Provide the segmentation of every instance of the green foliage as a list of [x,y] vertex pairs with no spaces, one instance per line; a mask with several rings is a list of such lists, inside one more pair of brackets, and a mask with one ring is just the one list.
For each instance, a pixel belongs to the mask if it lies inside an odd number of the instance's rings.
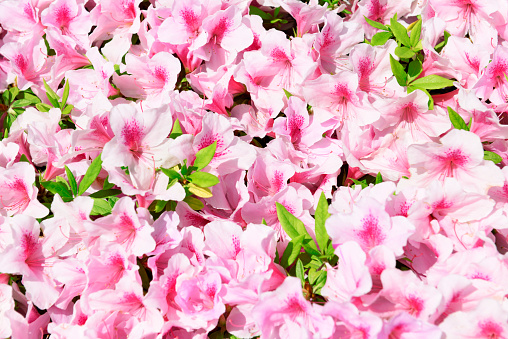
[[95,180],[99,174],[102,168],[102,162],[101,157],[102,153],[98,157],[93,160],[90,166],[87,170],[79,185],[78,194],[78,195],[82,195],[91,185]]
[[325,268],[327,263],[333,266],[337,264],[338,257],[335,255],[333,247],[325,226],[326,221],[330,215],[328,212],[328,201],[322,192],[315,213],[315,229],[316,241],[311,237],[304,223],[289,212],[283,205],[276,203],[276,207],[278,219],[283,229],[291,239],[286,248],[281,258],[277,254],[275,259],[281,266],[285,268],[289,275],[298,277],[302,283],[302,287],[310,293],[309,298],[314,299],[323,298],[318,295],[325,284],[327,275]]

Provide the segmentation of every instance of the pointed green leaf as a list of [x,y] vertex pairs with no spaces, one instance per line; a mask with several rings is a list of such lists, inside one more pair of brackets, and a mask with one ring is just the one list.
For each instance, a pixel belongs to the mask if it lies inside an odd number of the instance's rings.
[[423,69],[422,67],[422,63],[417,59],[415,60],[414,60],[409,63],[407,75],[408,75],[408,80],[411,81],[415,79],[421,74]]
[[73,197],[71,192],[64,183],[58,182],[46,181],[41,182],[41,184],[45,189],[54,194],[59,194],[62,199],[64,202],[72,201]]
[[410,39],[407,33],[407,29],[394,18],[393,17],[390,21],[390,27],[397,40],[398,41],[407,47],[411,47]]
[[188,197],[186,197],[183,201],[187,203],[191,209],[196,210],[196,211],[201,210],[204,206],[203,202],[200,201],[200,200],[190,196]]
[[176,179],[180,180],[183,179],[179,173],[173,169],[169,169],[161,168],[161,171],[166,175],[172,180],[172,179]]
[[60,176],[56,176],[55,181],[58,183],[63,183],[69,191],[70,190],[71,190],[69,183],[62,177]]
[[77,195],[77,184],[75,178],[73,174],[67,166],[66,164],[65,166],[65,171],[68,178],[68,179],[72,194],[75,196]]
[[422,21],[420,18],[414,25],[411,30],[410,39],[410,43],[412,47],[416,47],[420,39],[422,25]]
[[107,215],[111,213],[112,209],[111,205],[105,200],[103,199],[94,198],[94,202],[92,210],[90,214],[91,215]]
[[371,40],[371,45],[375,46],[384,45],[389,39],[393,37],[393,34],[390,32],[379,32],[374,35]]
[[218,177],[212,174],[204,172],[195,172],[193,173],[187,177],[190,181],[198,186],[203,187],[210,187],[218,184],[220,182],[219,181]]
[[302,221],[301,221],[290,213],[282,204],[276,202],[276,207],[278,219],[281,224],[284,230],[289,236],[292,239],[302,234],[308,233],[307,232],[304,225]]
[[53,106],[54,107],[59,108],[60,106],[58,100],[59,102],[59,98],[58,96],[49,86],[46,82],[44,78],[43,81],[46,92],[46,96],[47,94],[48,99]]
[[190,192],[195,195],[202,198],[209,198],[213,196],[213,195],[209,189],[208,188],[200,187],[192,183],[188,183],[187,185],[189,192]]
[[11,95],[10,91],[7,90],[2,93],[2,100],[5,105],[9,106],[12,101],[11,99]]
[[14,101],[12,105],[13,108],[20,108],[28,106],[29,106],[33,103],[29,100],[25,99],[21,99]]
[[410,48],[406,47],[396,47],[395,52],[396,55],[400,58],[410,58],[414,56],[415,54]]
[[254,6],[250,6],[249,9],[249,14],[252,15],[257,15],[261,17],[261,18],[265,20],[269,20],[273,18],[272,17],[271,15],[264,12],[259,8]]
[[304,239],[305,235],[303,234],[296,237],[289,242],[284,252],[280,262],[282,267],[287,268],[294,263],[301,251],[303,239]]
[[317,271],[316,277],[312,277],[314,278],[314,282],[312,285],[313,293],[318,294],[320,294],[322,288],[325,286],[327,278],[327,271],[321,270],[322,271]]
[[445,45],[446,46],[448,39],[451,35],[449,32],[445,31],[444,32],[444,40],[436,45],[435,48],[435,49],[439,54]]
[[316,240],[323,254],[327,248],[327,245],[330,238],[325,227],[325,223],[330,215],[328,212],[328,203],[326,197],[322,191],[315,213],[315,226]]
[[12,87],[9,89],[11,100],[11,102],[14,101],[19,92],[19,89],[16,87]]
[[93,198],[105,198],[109,197],[116,196],[122,193],[122,191],[117,189],[104,189],[99,191],[98,191],[91,194],[89,196]]
[[49,110],[54,107],[51,107],[50,105],[43,103],[38,103],[37,102],[36,107],[40,112],[49,112]]
[[206,167],[214,157],[216,151],[217,141],[214,141],[214,143],[198,151],[196,155],[196,159],[194,161],[193,166],[197,168],[198,171]]
[[456,129],[469,131],[469,129],[462,117],[455,111],[450,107],[447,107],[449,117],[452,124]]
[[34,105],[41,102],[41,100],[36,96],[30,93],[26,92],[21,92],[22,99],[30,101],[31,102],[27,105]]
[[492,161],[496,164],[497,164],[503,161],[503,158],[499,155],[493,152],[489,151],[484,151],[484,159],[487,160]]
[[72,110],[75,107],[72,105],[66,105],[62,112],[62,115],[66,115],[70,114]]
[[64,87],[62,99],[60,107],[63,110],[66,106],[67,101],[69,94],[69,84],[68,80],[67,80]]
[[365,16],[364,17],[365,19],[368,24],[373,27],[381,30],[388,31],[388,28],[386,26],[379,22],[372,20]]
[[421,89],[433,90],[434,89],[440,89],[454,86],[452,80],[433,74],[414,80],[411,84],[414,87]]
[[183,134],[180,123],[178,119],[176,119],[173,125],[173,127],[171,133],[169,137],[172,139],[176,139],[179,136]]
[[354,185],[360,185],[362,188],[363,189],[369,186],[368,185],[367,183],[363,181],[359,181],[355,179],[351,179],[353,178],[350,179],[356,184]]
[[156,200],[154,203],[154,211],[155,213],[159,213],[163,211],[164,210],[167,203],[167,201],[160,200]]
[[284,92],[288,100],[291,96],[294,96],[292,94],[285,89],[283,89]]
[[296,263],[295,270],[296,268],[296,277],[298,277],[300,279],[302,286],[303,287],[305,283],[305,273],[303,264],[301,260],[299,258]]
[[316,244],[312,238],[309,234],[302,221],[301,221],[289,212],[284,206],[277,202],[276,204],[277,214],[280,223],[283,228],[290,237],[293,238],[302,234],[306,237],[302,240],[302,244],[307,252],[307,253],[315,255],[319,255],[320,253],[317,248]]
[[383,182],[383,179],[381,173],[379,172],[376,177],[375,180],[375,185],[376,185]]
[[407,82],[407,75],[405,72],[404,68],[398,61],[394,59],[392,55],[390,55],[390,61],[391,69],[393,73],[396,78],[397,82],[400,86],[406,86]]
[[95,180],[99,174],[102,168],[102,162],[101,158],[102,152],[98,157],[93,160],[90,166],[87,170],[84,176],[79,185],[78,194],[78,195],[82,195],[91,185]]

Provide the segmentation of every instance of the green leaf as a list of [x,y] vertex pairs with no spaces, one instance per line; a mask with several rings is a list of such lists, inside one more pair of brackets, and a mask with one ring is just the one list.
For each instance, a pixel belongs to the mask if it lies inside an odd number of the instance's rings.
[[71,113],[71,112],[74,107],[73,105],[66,105],[62,112],[63,115],[67,115]]
[[36,96],[30,93],[26,92],[21,92],[22,99],[30,101],[29,105],[34,105],[41,102],[41,100]]
[[214,157],[216,151],[217,141],[214,141],[212,144],[198,151],[196,155],[196,159],[194,161],[193,166],[197,168],[198,171],[206,167]]
[[296,272],[296,277],[298,277],[300,279],[302,286],[303,287],[305,283],[305,273],[303,264],[301,260],[299,258],[296,263],[296,268],[295,266]]
[[280,13],[280,7],[276,7],[278,8],[275,8],[273,17],[276,18],[277,18],[279,13]]
[[102,199],[94,198],[94,202],[92,210],[90,214],[91,215],[106,215],[110,214],[112,210],[112,206],[106,200]]
[[169,169],[161,168],[161,171],[166,175],[172,180],[172,179],[176,179],[180,180],[183,179],[181,175],[176,171],[173,169]]
[[67,80],[64,87],[62,99],[60,107],[63,110],[66,106],[67,101],[69,94],[69,84],[68,80]]
[[12,101],[11,99],[11,95],[10,91],[7,90],[2,93],[2,99],[4,104],[8,106],[9,106]]
[[292,94],[285,89],[283,89],[284,92],[288,100],[291,96],[294,96]]
[[369,186],[368,185],[365,181],[359,181],[355,179],[350,178],[355,184],[356,185],[360,185],[362,188],[363,189]]
[[410,48],[406,47],[396,47],[395,52],[396,55],[400,58],[410,58],[414,56],[416,54]]
[[415,79],[421,74],[423,69],[422,67],[422,63],[417,59],[415,60],[414,60],[409,63],[407,75],[408,75],[408,80],[411,81]]
[[444,40],[436,45],[435,48],[435,49],[439,54],[445,45],[446,46],[448,39],[451,35],[449,32],[445,31],[444,32]]
[[213,195],[209,189],[204,187],[197,186],[196,184],[192,183],[188,183],[187,185],[189,192],[190,192],[195,195],[202,198],[209,198],[213,196]]
[[381,30],[388,31],[388,28],[384,25],[379,22],[372,20],[365,16],[364,17],[365,19],[368,24],[373,27]]
[[26,156],[25,154],[22,154],[19,161],[22,162],[28,162],[28,163],[30,162]]
[[280,203],[276,202],[276,207],[278,219],[282,226],[284,230],[289,236],[292,239],[302,234],[307,233],[304,223],[294,216]]
[[422,21],[420,18],[414,25],[411,30],[410,39],[410,43],[412,47],[416,47],[417,45],[420,40],[421,30],[422,25]]
[[115,196],[111,196],[113,197],[108,198],[108,203],[112,209],[115,205],[117,201],[118,203],[119,198]]
[[392,55],[390,55],[390,61],[391,69],[399,85],[404,87],[407,83],[407,75],[404,70],[404,68],[398,61],[394,59]]
[[187,203],[191,209],[195,210],[196,211],[201,210],[204,206],[203,202],[200,201],[200,200],[190,196],[188,197],[186,197],[183,201]]
[[9,89],[11,100],[11,101],[15,100],[15,99],[19,92],[19,89],[16,87],[12,87]]
[[212,174],[204,172],[195,172],[193,173],[187,177],[190,181],[198,186],[203,187],[210,187],[218,184],[220,182],[219,181],[218,177]]
[[64,202],[72,201],[73,197],[71,191],[67,188],[66,184],[60,182],[44,181],[40,183],[45,189],[54,194],[59,194],[62,199]]
[[109,177],[105,177],[107,178],[104,180],[103,186],[103,190],[107,190],[111,189],[116,185],[114,184],[109,182]]
[[13,102],[12,107],[15,108],[20,108],[28,106],[29,106],[33,103],[29,100],[25,99],[20,99],[18,100]]
[[383,179],[381,173],[379,172],[376,177],[375,180],[375,185],[376,185],[383,182]]
[[288,235],[292,238],[303,234],[306,237],[302,240],[302,244],[308,253],[316,255],[320,255],[315,242],[309,234],[302,221],[301,221],[289,212],[284,206],[277,202],[276,204],[277,214],[279,221],[281,225]]
[[75,197],[77,194],[77,184],[75,178],[73,174],[67,166],[65,164],[65,171],[68,178],[68,179],[72,193]]
[[484,159],[487,160],[493,161],[496,165],[497,164],[503,161],[503,158],[499,155],[493,152],[489,151],[484,151]]
[[105,198],[113,196],[116,196],[122,193],[122,191],[117,189],[104,189],[99,191],[98,191],[91,194],[89,196],[93,198]]
[[392,18],[390,21],[390,27],[397,40],[398,41],[407,47],[411,47],[410,39],[407,33],[407,30],[403,25],[396,21],[396,18]]
[[429,90],[438,89],[454,86],[452,80],[433,74],[426,76],[425,77],[414,80],[411,84],[412,86],[421,89],[425,89]]
[[173,127],[170,135],[168,136],[172,139],[176,139],[179,136],[183,134],[180,123],[178,119],[176,119],[173,125]]
[[371,45],[375,46],[384,45],[389,39],[393,37],[393,34],[390,32],[379,32],[374,35],[371,40]]
[[323,192],[322,192],[314,215],[315,219],[315,227],[316,239],[319,246],[321,250],[321,253],[326,253],[326,252],[330,238],[325,227],[325,223],[330,215],[328,212],[328,203],[326,198]]
[[54,107],[51,107],[50,105],[43,103],[37,103],[36,106],[37,109],[42,112],[49,112],[49,110]]
[[322,270],[316,272],[316,276],[312,278],[314,278],[314,282],[312,286],[313,290],[313,293],[318,294],[320,293],[322,288],[325,286],[327,278],[327,271]]
[[264,12],[259,8],[254,6],[250,6],[249,9],[249,14],[252,15],[257,15],[261,17],[261,18],[265,20],[269,20],[273,18],[272,17],[271,15]]
[[69,191],[71,189],[69,183],[64,178],[60,176],[56,176],[56,178],[55,179],[57,183],[63,183]]
[[57,94],[52,90],[46,82],[44,78],[43,80],[44,86],[46,90],[46,94],[48,98],[48,99],[53,106],[57,108],[60,107],[59,102],[59,98]]
[[160,200],[156,200],[155,203],[154,208],[154,212],[159,213],[163,211],[164,210],[167,203],[167,201]]
[[455,111],[450,107],[447,107],[449,117],[452,124],[456,129],[469,131],[469,129],[462,117]]
[[280,262],[282,267],[286,268],[293,264],[293,263],[301,252],[302,244],[305,236],[306,235],[302,234],[292,239],[288,244],[284,252]]
[[102,152],[98,157],[93,160],[90,166],[87,170],[84,176],[79,185],[78,195],[82,195],[91,185],[95,180],[99,174],[102,168],[102,162],[101,158]]

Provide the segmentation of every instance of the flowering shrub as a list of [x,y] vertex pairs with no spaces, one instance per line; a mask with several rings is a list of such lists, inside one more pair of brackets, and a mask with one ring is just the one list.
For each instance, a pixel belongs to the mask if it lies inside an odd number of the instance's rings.
[[0,89],[1,95],[0,190],[0,337],[5,338],[362,338],[508,338],[508,126],[508,1],[325,0],[4,0],[0,2]]

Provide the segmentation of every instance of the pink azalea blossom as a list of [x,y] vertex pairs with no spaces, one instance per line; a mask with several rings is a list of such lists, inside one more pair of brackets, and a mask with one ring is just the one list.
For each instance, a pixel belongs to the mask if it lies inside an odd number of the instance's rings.
[[379,202],[371,198],[366,197],[361,199],[353,205],[352,213],[346,214],[333,214],[326,222],[326,228],[334,246],[340,245],[348,241],[353,240],[357,242],[365,252],[382,245],[386,246],[392,250],[395,255],[402,255],[402,248],[406,243],[408,236],[410,236],[414,230],[414,226],[404,217],[400,216],[390,217]]
[[502,185],[503,177],[500,169],[492,162],[483,160],[483,149],[479,137],[472,133],[462,130],[453,129],[442,138],[440,143],[435,143],[431,142],[420,145],[413,145],[408,148],[408,159],[410,166],[411,176],[410,181],[418,185],[427,185],[433,180],[438,180],[443,181],[447,177],[454,177],[462,184],[465,190],[481,193],[487,192],[490,187]]
[[327,337],[331,335],[333,331],[333,322],[331,317],[323,315],[319,306],[315,304],[313,305],[308,301],[304,299],[301,290],[301,284],[299,279],[292,277],[288,277],[275,291],[266,293],[252,311],[255,318],[260,327],[262,336],[266,336],[274,338],[284,338],[289,336],[303,338],[309,338],[316,335],[323,337]]
[[483,299],[476,309],[469,312],[458,311],[448,316],[443,322],[440,327],[447,336],[455,336],[459,337],[472,336],[476,338],[502,338],[508,336],[508,328],[507,323],[508,315],[505,309],[504,310],[497,300],[490,299]]
[[0,168],[0,210],[2,214],[10,216],[17,214],[22,214],[40,218],[48,214],[48,209],[37,200],[37,196],[39,191],[37,187],[34,187],[35,177],[35,170],[29,163],[16,163],[7,169]]

